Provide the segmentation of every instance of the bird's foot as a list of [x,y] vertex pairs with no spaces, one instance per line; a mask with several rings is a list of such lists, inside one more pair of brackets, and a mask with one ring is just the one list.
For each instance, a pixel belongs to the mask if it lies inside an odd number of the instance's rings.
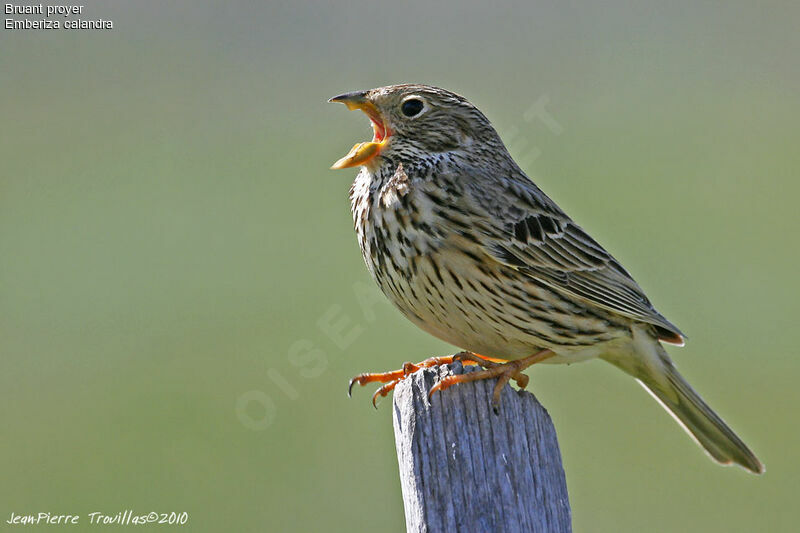
[[486,367],[497,365],[500,359],[487,358],[468,352],[461,352],[452,356],[438,357],[432,357],[418,363],[405,362],[401,370],[379,373],[366,373],[360,374],[351,379],[349,385],[348,396],[351,395],[354,384],[364,385],[375,382],[384,384],[373,394],[372,400],[373,406],[377,407],[377,400],[389,394],[397,385],[411,374],[422,368],[428,368],[452,363],[459,360],[464,364],[476,364]]
[[512,378],[522,389],[528,385],[529,377],[521,372],[532,365],[555,355],[551,350],[542,350],[530,356],[500,364],[495,362],[482,359],[468,352],[463,352],[454,356],[454,360],[469,361],[484,367],[484,370],[463,374],[447,376],[443,378],[431,388],[429,396],[438,391],[442,391],[456,384],[477,381],[487,379],[498,378],[494,390],[492,398],[492,407],[496,414],[499,409],[501,390]]

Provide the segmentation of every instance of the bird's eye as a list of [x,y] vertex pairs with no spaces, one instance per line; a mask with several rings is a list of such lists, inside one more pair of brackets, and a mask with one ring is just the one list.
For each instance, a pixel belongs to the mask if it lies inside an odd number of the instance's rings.
[[411,98],[403,102],[401,106],[401,110],[404,115],[408,117],[413,117],[417,115],[422,111],[424,107],[424,103],[420,100],[415,98]]

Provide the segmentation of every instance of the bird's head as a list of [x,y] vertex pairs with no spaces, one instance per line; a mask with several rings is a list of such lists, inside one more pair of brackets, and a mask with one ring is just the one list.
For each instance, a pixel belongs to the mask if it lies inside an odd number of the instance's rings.
[[467,150],[476,142],[484,146],[493,145],[500,142],[496,132],[483,114],[463,97],[443,89],[425,85],[403,84],[338,95],[328,101],[343,103],[350,109],[359,109],[367,115],[372,123],[373,137],[371,141],[356,144],[347,155],[336,162],[331,168],[337,169],[365,165],[370,166],[379,164],[381,157],[410,161],[435,156],[440,153],[458,150]]

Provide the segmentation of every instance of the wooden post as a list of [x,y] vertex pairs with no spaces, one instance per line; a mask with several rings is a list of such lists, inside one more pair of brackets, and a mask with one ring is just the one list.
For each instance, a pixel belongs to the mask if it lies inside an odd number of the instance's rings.
[[495,379],[456,385],[428,399],[428,391],[441,376],[478,370],[456,363],[446,367],[420,370],[399,384],[394,392],[393,419],[407,530],[414,533],[489,532],[571,532],[571,516],[565,478],[555,431],[548,413],[530,392],[517,392],[507,385],[503,391],[499,414],[495,414],[490,405]]

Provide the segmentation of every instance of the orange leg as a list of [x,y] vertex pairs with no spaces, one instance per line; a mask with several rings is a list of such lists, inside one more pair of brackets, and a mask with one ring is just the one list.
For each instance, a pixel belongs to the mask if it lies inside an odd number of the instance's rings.
[[349,381],[348,397],[352,392],[353,385],[357,383],[362,386],[375,382],[384,384],[374,393],[372,398],[373,406],[377,407],[377,399],[385,396],[395,388],[397,384],[413,373],[422,368],[428,368],[436,366],[450,364],[457,360],[467,365],[476,364],[483,366],[494,365],[505,360],[476,355],[470,352],[461,352],[452,356],[440,357],[432,357],[415,364],[406,361],[401,370],[379,373],[364,373],[356,376]]
[[[521,359],[498,364],[491,362],[486,363],[475,362],[486,368],[483,370],[459,375],[447,376],[433,386],[429,394],[430,395],[437,391],[442,391],[456,384],[494,378],[498,378],[493,392],[492,407],[496,413],[499,409],[501,389],[513,378],[521,388],[526,388],[529,378],[521,372],[530,366],[555,355],[551,350],[542,350],[532,355]],[[473,355],[473,354],[466,355],[462,352],[454,356],[458,361]]]

